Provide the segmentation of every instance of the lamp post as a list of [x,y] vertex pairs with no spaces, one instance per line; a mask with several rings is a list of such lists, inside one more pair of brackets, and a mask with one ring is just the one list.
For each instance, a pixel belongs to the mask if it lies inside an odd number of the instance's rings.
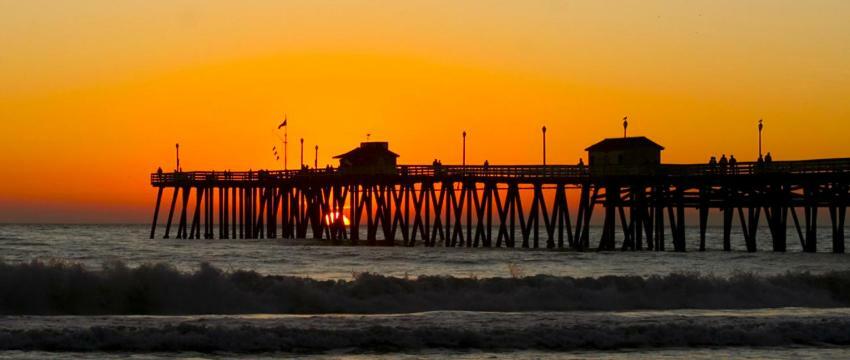
[[762,139],[763,123],[763,119],[760,119],[758,123],[758,149],[759,159],[762,159]]
[[628,137],[627,136],[628,118],[627,116],[623,118],[623,124],[624,134],[624,138]]
[[315,147],[315,148],[314,169],[318,169],[318,151],[319,147],[317,144]]
[[284,133],[284,170],[288,170],[288,134],[287,116],[285,113],[285,119],[283,123],[285,132]]
[[176,167],[175,171],[178,172],[180,171],[180,167],[179,148],[179,143],[177,143],[176,146]]
[[543,147],[543,165],[546,166],[546,133],[547,129],[545,125],[542,127]]
[[466,131],[463,131],[462,134],[463,139],[462,154],[462,165],[465,169],[466,160],[465,162],[466,156],[466,135],[467,135]]
[[304,162],[303,158],[304,154],[304,139],[302,138],[300,138],[300,164],[302,169],[304,166]]

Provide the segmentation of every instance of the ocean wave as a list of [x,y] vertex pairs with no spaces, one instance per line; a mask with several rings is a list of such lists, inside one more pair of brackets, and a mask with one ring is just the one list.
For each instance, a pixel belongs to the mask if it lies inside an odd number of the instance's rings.
[[512,314],[508,313],[451,313],[396,316],[365,316],[352,318],[344,316],[324,316],[267,320],[231,318],[205,319],[174,319],[152,318],[102,321],[83,326],[69,322],[88,322],[85,318],[60,319],[49,326],[0,326],[0,350],[173,352],[182,351],[243,353],[270,352],[324,352],[336,350],[378,352],[391,352],[427,349],[548,350],[745,346],[848,345],[850,341],[850,319],[846,316],[671,316],[667,315],[631,316],[596,314],[572,318],[561,313]]
[[774,307],[841,307],[850,305],[850,272],[835,272],[819,274],[799,273],[765,276],[742,274],[720,277],[697,274],[674,274],[659,276],[604,276],[596,278],[577,278],[540,275],[514,278],[463,278],[443,276],[424,276],[413,278],[400,278],[371,274],[357,274],[350,280],[319,280],[301,277],[264,275],[251,271],[223,271],[207,264],[201,264],[196,272],[181,272],[166,264],[152,264],[131,268],[120,262],[108,262],[97,272],[74,263],[33,261],[29,263],[10,264],[0,263],[0,314],[229,314],[262,313],[314,314],[331,313],[402,313],[443,310],[486,311],[544,311],[670,309],[740,309]]

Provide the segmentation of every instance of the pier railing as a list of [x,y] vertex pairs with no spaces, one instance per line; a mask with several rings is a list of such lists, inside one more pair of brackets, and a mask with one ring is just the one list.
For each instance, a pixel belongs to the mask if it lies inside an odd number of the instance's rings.
[[660,171],[665,175],[676,176],[717,175],[734,175],[779,174],[808,174],[831,173],[850,173],[850,158],[838,158],[836,159],[825,159],[790,161],[775,161],[767,163],[761,162],[741,162],[724,166],[717,164],[713,165],[705,164],[663,164]]
[[[473,166],[453,165],[398,165],[394,173],[384,175],[427,177],[483,177],[529,179],[542,178],[576,177],[589,177],[589,172],[585,166],[571,165],[557,165],[553,166],[533,165],[494,165],[490,166],[478,165]],[[151,173],[151,181],[153,185],[183,181],[200,181],[235,182],[291,179],[301,177],[311,177],[341,175],[350,174],[337,168],[322,168],[318,169],[288,170],[268,171],[264,170],[231,172],[227,171],[203,171],[160,173]]]
[[[528,179],[541,179],[566,178],[577,179],[592,177],[589,167],[582,165],[426,165],[398,165],[394,173],[383,175],[448,178],[457,177]],[[663,164],[657,168],[655,175],[668,176],[740,175],[775,174],[801,174],[850,173],[850,158],[792,161],[776,161],[768,163],[744,162],[722,166],[718,164]],[[319,168],[321,169],[240,171],[236,172],[224,171],[204,171],[157,173],[150,174],[152,185],[157,185],[185,181],[238,182],[253,181],[282,180],[303,177],[332,176],[350,174],[337,168]]]

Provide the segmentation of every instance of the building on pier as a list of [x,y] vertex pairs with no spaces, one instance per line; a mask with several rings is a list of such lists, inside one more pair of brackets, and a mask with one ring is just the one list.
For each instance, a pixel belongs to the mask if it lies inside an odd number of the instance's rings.
[[654,175],[661,162],[661,151],[665,148],[645,137],[635,137],[613,138],[605,139],[585,149],[588,153],[590,171],[594,176],[645,175]]
[[396,174],[397,159],[399,155],[389,150],[388,146],[388,142],[362,142],[359,147],[348,152],[334,157],[339,160],[339,172],[349,174]]

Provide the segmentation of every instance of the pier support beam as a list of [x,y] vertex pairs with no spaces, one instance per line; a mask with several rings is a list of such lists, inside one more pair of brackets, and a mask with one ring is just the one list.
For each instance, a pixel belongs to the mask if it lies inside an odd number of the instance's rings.
[[158,189],[155,207],[153,217],[150,235],[150,239],[154,239],[156,227],[157,226],[158,216],[160,209],[161,200],[163,192],[163,187],[158,187]]
[[842,206],[830,206],[829,211],[831,220],[832,236],[833,241],[832,248],[833,253],[844,253],[844,227],[846,207]]

